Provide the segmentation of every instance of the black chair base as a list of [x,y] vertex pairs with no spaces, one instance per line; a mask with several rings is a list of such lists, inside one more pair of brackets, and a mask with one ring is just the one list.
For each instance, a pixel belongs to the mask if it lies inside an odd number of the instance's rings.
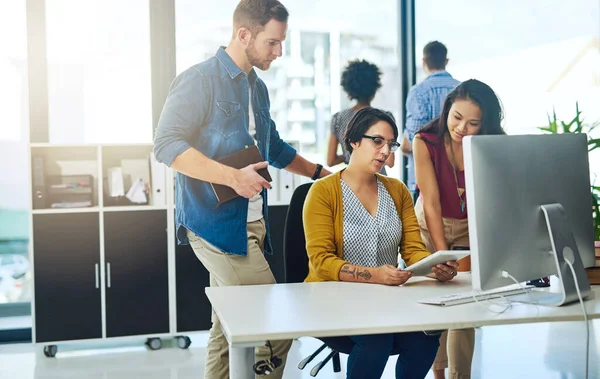
[[336,352],[333,357],[332,359],[333,367],[334,372],[337,373],[341,372],[341,367],[340,356],[339,352]]
[[310,372],[311,377],[315,377],[324,366],[336,355],[337,355],[339,360],[339,353],[334,350],[332,350],[324,360],[320,362],[316,365],[313,368]]
[[309,363],[319,354],[328,346],[325,344],[323,344],[323,345],[310,355],[304,359],[298,364],[298,368],[301,370],[303,370],[306,366]]

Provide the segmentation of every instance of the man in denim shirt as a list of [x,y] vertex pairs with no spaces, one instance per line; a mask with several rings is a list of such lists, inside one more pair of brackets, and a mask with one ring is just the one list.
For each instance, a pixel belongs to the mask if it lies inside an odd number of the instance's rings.
[[[267,70],[275,59],[282,55],[282,43],[286,36],[288,12],[278,0],[241,0],[234,12],[234,33],[227,48],[220,47],[215,56],[184,71],[173,82],[156,130],[154,148],[156,158],[176,170],[176,224],[178,241],[182,244],[190,243],[197,256],[210,273],[210,286],[273,284],[275,280],[262,251],[271,254],[272,250],[267,226],[267,189],[271,185],[256,172],[270,165],[315,179],[330,174],[327,170],[302,158],[292,147],[280,138],[270,114],[270,103],[266,86],[256,74],[253,67]],[[223,334],[219,320],[213,312],[205,368],[205,378],[216,379],[229,377],[228,344]],[[255,143],[262,156],[268,161],[250,165],[240,170],[225,166],[216,161]],[[291,341],[272,341],[273,355],[282,359],[282,363],[269,377],[281,378]],[[223,184],[232,188],[241,196],[217,206],[217,200],[209,183]],[[256,355],[261,367],[269,366],[272,362],[269,347],[257,348]]]

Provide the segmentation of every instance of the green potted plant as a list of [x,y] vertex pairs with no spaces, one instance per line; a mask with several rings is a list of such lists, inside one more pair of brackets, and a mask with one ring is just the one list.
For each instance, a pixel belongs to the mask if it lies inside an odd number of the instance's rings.
[[[588,137],[588,153],[600,147],[600,138],[592,138],[591,133],[600,123],[596,122],[591,124],[584,124],[584,118],[580,116],[583,114],[579,109],[578,101],[576,103],[576,115],[568,122],[561,121],[557,119],[556,112],[553,110],[552,116],[548,115],[548,126],[538,128],[542,131],[553,134],[566,133],[586,133]],[[592,183],[591,190],[591,209],[593,217],[595,244],[597,250],[600,249],[600,187]],[[596,255],[599,256],[597,251]]]

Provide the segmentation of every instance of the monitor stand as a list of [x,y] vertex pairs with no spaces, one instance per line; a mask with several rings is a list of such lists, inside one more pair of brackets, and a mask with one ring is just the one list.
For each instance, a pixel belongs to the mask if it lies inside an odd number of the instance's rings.
[[556,203],[552,204],[542,205],[541,208],[544,214],[553,250],[548,253],[554,256],[554,261],[556,265],[556,270],[559,281],[559,292],[551,292],[544,290],[538,290],[530,291],[529,294],[515,296],[516,298],[511,297],[512,300],[551,306],[559,306],[579,300],[575,283],[575,279],[571,270],[565,260],[571,262],[575,272],[578,285],[582,298],[588,297],[591,293],[590,285],[569,223],[564,209],[561,204]]

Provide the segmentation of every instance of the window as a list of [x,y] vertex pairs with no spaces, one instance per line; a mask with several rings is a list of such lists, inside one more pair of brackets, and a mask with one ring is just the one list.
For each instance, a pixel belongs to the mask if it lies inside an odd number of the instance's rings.
[[[268,71],[258,73],[268,86],[271,102],[271,114],[283,139],[299,143],[302,154],[310,160],[321,163],[325,160],[332,114],[351,105],[340,87],[340,76],[347,61],[358,58],[365,59],[377,64],[383,72],[382,85],[372,105],[391,111],[398,117],[400,89],[396,50],[397,40],[397,0],[390,0],[368,3],[356,0],[344,1],[289,0],[284,2],[290,13],[288,33],[284,46],[284,56],[275,61]],[[177,73],[212,56],[220,45],[228,45],[232,31],[231,19],[237,0],[222,1],[213,6],[191,0],[176,0],[176,17]]]
[[27,52],[25,6],[25,0],[5,2],[0,5],[0,82],[3,86],[0,90],[0,103],[2,107],[3,121],[0,127],[0,142],[7,141],[16,142],[22,140],[28,122],[27,117],[28,112],[27,101]]
[[31,271],[29,267],[29,181],[28,156],[29,127],[27,43],[26,22],[26,7],[25,0],[0,2],[0,84],[0,106],[3,120],[0,126],[0,176],[2,184],[0,188],[0,304],[20,302],[29,302],[31,298]]
[[149,7],[147,0],[130,0],[126,1],[110,0],[46,0],[48,72],[49,129],[50,143],[140,143],[152,141]]
[[[417,66],[421,67],[422,49],[427,42],[437,40],[447,45],[449,60],[448,71],[459,80],[475,78],[487,83],[496,91],[504,106],[506,132],[512,134],[539,133],[538,127],[546,126],[548,122],[547,115],[555,109],[558,118],[567,121],[574,117],[577,101],[587,123],[600,122],[600,109],[597,105],[600,97],[600,3],[596,0],[577,0],[566,2],[560,0],[510,1],[498,0],[483,2],[475,0],[463,0],[452,2],[442,2],[434,0],[420,0],[416,2],[416,50]],[[600,152],[593,152],[590,156],[590,172],[600,172]],[[423,78],[425,73],[421,70],[419,77]]]
[[428,41],[438,40],[447,46],[449,60],[448,71],[459,80],[475,78],[487,83],[496,91],[504,104],[506,116],[505,125],[507,132],[511,134],[537,132],[536,128],[547,124],[546,114],[556,108],[558,118],[569,119],[575,115],[575,104],[577,100],[588,121],[600,120],[600,110],[597,105],[600,94],[600,4],[597,0],[575,0],[567,3],[559,0],[539,0],[523,2],[518,0],[482,2],[475,0],[461,0],[457,2],[441,2],[434,0],[418,0],[416,4],[416,49],[417,67],[421,68],[419,79],[424,77],[421,63],[422,49]]

